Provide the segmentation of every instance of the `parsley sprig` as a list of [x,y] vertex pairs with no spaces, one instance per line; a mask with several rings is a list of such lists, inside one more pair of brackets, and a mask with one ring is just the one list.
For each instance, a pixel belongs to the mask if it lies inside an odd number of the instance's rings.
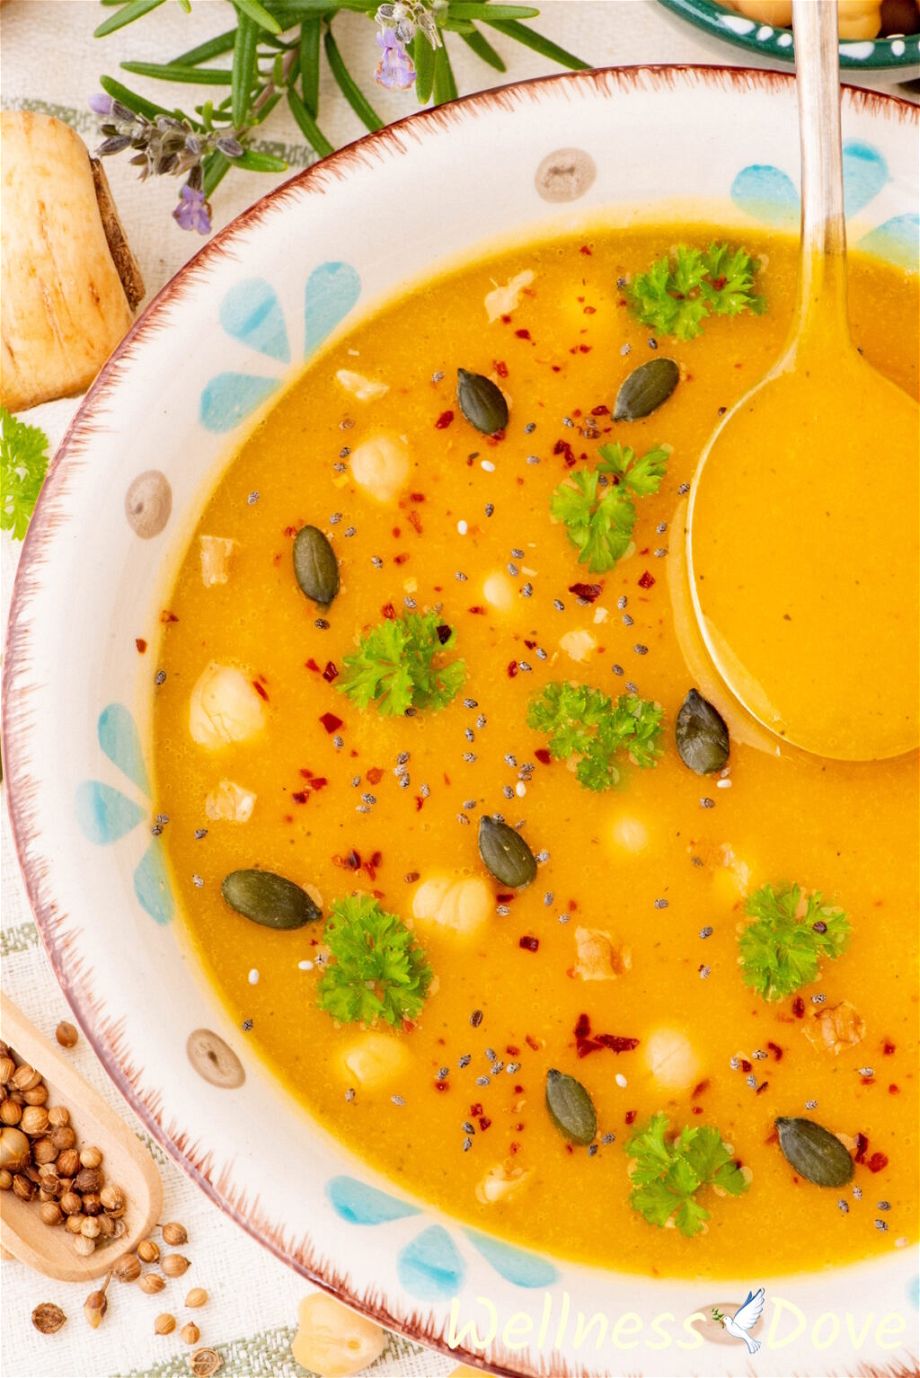
[[409,709],[441,709],[451,702],[463,684],[466,672],[465,663],[461,658],[444,664],[440,658],[455,645],[456,633],[432,613],[409,613],[394,619],[384,619],[365,634],[356,652],[344,658],[345,672],[338,686],[362,709],[373,703],[383,715],[402,715]]
[[23,540],[47,471],[49,438],[41,429],[18,420],[5,408],[0,408],[0,489],[2,496],[0,503],[0,529],[10,531],[13,539]]
[[601,446],[598,452],[600,461],[594,470],[580,470],[569,475],[552,493],[550,508],[552,517],[565,524],[569,539],[578,551],[580,561],[593,573],[610,570],[626,552],[631,541],[636,519],[635,498],[657,493],[667,470],[668,450],[659,446],[638,458],[633,448],[616,443]]
[[627,287],[627,295],[632,312],[644,323],[660,334],[690,340],[699,335],[708,316],[736,316],[747,310],[760,315],[765,309],[765,299],[753,289],[758,263],[744,248],[713,242],[705,251],[680,244],[669,254],[656,261],[646,273],[638,275]]
[[415,1019],[421,1010],[432,979],[432,973],[423,951],[416,943],[411,932],[398,917],[383,910],[377,900],[365,894],[339,899],[332,905],[323,936],[332,958],[325,967],[317,989],[320,1007],[339,1021],[372,1024],[381,1019],[396,1027],[405,1019]]
[[798,884],[777,889],[766,884],[747,898],[746,913],[754,920],[742,932],[739,941],[739,959],[745,983],[769,1001],[775,1001],[793,993],[816,979],[822,957],[834,959],[844,950],[852,928],[846,913],[838,907],[825,906],[821,893],[815,892],[805,895]]
[[629,1204],[649,1223],[662,1228],[671,1220],[684,1236],[693,1237],[701,1232],[710,1214],[695,1196],[705,1186],[713,1186],[730,1195],[737,1196],[747,1190],[748,1183],[718,1129],[712,1126],[685,1127],[675,1136],[669,1136],[669,1119],[665,1113],[657,1113],[647,1125],[635,1132],[625,1146],[632,1160],[629,1174],[632,1185]]
[[622,777],[615,760],[619,753],[627,754],[636,765],[647,768],[654,765],[660,752],[663,711],[660,705],[633,694],[620,695],[615,702],[603,691],[573,682],[555,682],[549,684],[529,705],[527,719],[529,727],[548,733],[548,749],[555,758],[577,757],[576,779],[586,788],[601,791],[614,788]]

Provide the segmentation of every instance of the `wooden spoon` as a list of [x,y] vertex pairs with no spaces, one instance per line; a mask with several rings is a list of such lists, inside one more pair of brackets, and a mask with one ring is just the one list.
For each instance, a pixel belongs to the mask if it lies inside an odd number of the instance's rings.
[[0,1245],[10,1255],[47,1276],[66,1281],[85,1281],[104,1276],[123,1253],[133,1251],[161,1217],[162,1185],[157,1167],[146,1147],[92,1087],[75,1071],[67,1053],[40,1034],[7,997],[2,995],[2,1037],[17,1056],[41,1073],[49,1090],[49,1104],[68,1108],[79,1146],[95,1145],[102,1150],[106,1181],[121,1188],[126,1195],[125,1234],[100,1246],[86,1258],[72,1250],[73,1237],[61,1226],[47,1227],[39,1217],[37,1201],[24,1202],[10,1190],[0,1193]]
[[863,360],[849,337],[846,296],[846,250],[841,148],[836,0],[794,0],[793,8],[802,166],[802,211],[799,303],[792,340],[770,374],[729,412],[704,454],[692,486],[687,551],[693,600],[702,636],[723,679],[751,714],[780,737],[821,756],[846,760],[878,760],[902,754],[917,745],[920,698],[920,564],[918,466],[920,416],[916,402]]

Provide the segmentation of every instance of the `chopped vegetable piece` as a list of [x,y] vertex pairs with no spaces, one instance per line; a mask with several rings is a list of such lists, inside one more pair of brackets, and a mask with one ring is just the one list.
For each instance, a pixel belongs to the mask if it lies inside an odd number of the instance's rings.
[[599,791],[613,788],[619,781],[621,773],[613,758],[622,750],[640,767],[652,767],[659,756],[663,711],[659,705],[632,694],[619,696],[615,702],[602,691],[572,682],[556,682],[547,685],[528,707],[528,725],[549,734],[549,750],[555,758],[578,757],[576,777],[585,788]]
[[0,484],[2,488],[2,501],[0,505],[0,529],[10,531],[14,540],[23,540],[45,477],[48,463],[48,437],[41,429],[18,420],[5,408],[0,408]]
[[595,470],[583,470],[570,474],[553,492],[550,507],[552,517],[565,524],[569,539],[579,552],[579,559],[592,573],[610,570],[626,552],[631,541],[636,519],[635,498],[658,492],[667,468],[668,450],[658,446],[638,459],[632,447],[609,443],[599,449],[600,462]]
[[364,635],[357,652],[344,658],[345,671],[337,687],[364,709],[374,702],[383,715],[403,714],[409,709],[441,709],[453,700],[465,680],[466,668],[463,660],[435,664],[436,659],[453,647],[456,637],[454,629],[444,627],[435,613],[408,613],[401,617],[383,620]]
[[717,1128],[710,1126],[684,1127],[676,1136],[669,1134],[669,1117],[659,1112],[627,1141],[626,1150],[632,1160],[628,1171],[631,1183],[630,1204],[649,1224],[664,1227],[670,1220],[687,1238],[701,1233],[710,1214],[696,1199],[697,1192],[707,1185],[733,1196],[740,1195],[748,1188],[748,1181]]
[[837,907],[825,906],[819,891],[806,895],[796,884],[776,890],[767,884],[751,895],[746,902],[746,913],[755,920],[741,933],[739,959],[745,982],[768,1001],[775,1001],[789,995],[817,978],[821,956],[836,959],[844,949],[849,937],[851,925],[845,912]]
[[420,1013],[432,979],[432,973],[422,949],[415,941],[411,932],[397,916],[383,910],[377,900],[366,894],[339,899],[333,905],[324,930],[324,940],[332,958],[324,969],[318,988],[319,1006],[337,1020],[373,1024],[378,1018],[395,1027]]
[[661,333],[689,341],[702,333],[703,324],[709,315],[734,316],[747,310],[760,315],[765,309],[765,299],[753,290],[758,263],[745,249],[714,242],[705,251],[679,244],[671,254],[656,261],[646,273],[638,275],[626,290],[630,307],[639,320]]

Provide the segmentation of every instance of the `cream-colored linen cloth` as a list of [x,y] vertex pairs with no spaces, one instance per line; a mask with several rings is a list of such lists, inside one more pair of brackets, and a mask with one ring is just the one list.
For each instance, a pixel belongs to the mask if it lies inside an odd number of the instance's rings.
[[[188,1349],[176,1335],[156,1337],[152,1323],[160,1311],[199,1323],[202,1343],[220,1350],[225,1378],[303,1378],[289,1351],[299,1302],[307,1285],[226,1219],[154,1144],[165,1187],[164,1219],[181,1220],[189,1229],[191,1270],[158,1297],[112,1282],[109,1311],[100,1329],[92,1331],[82,1316],[85,1288],[46,1280],[14,1262],[3,1262],[0,1372],[3,1378],[177,1378],[188,1374]],[[164,61],[228,27],[226,0],[194,0],[191,16],[172,2],[106,40],[94,40],[92,30],[109,11],[92,0],[9,0],[3,5],[0,98],[4,107],[25,107],[52,114],[74,125],[93,147],[96,126],[86,104],[102,73],[117,75],[121,59]],[[692,62],[750,65],[745,53],[705,37],[649,0],[536,0],[542,11],[538,29],[595,65]],[[19,876],[3,807],[1,956],[3,987],[43,1031],[50,1033],[69,1012],[42,950]],[[171,219],[177,185],[169,179],[140,184],[123,158],[113,158],[105,166],[125,227],[151,297],[202,244],[198,235],[181,231]],[[440,1378],[456,1367],[449,1360],[394,1336],[373,1369],[374,1378]],[[236,174],[227,178],[214,197],[214,228],[219,228],[285,177]],[[361,15],[343,14],[335,31],[353,72],[370,79],[376,56],[370,24]],[[286,158],[294,171],[314,160],[296,126],[280,105],[266,128],[263,147]],[[336,146],[359,136],[363,128],[326,76],[321,97],[322,127]],[[84,1041],[72,1052],[76,1066],[146,1138]],[[520,45],[494,38],[508,63],[508,81],[558,70]],[[451,50],[462,94],[492,83],[493,74],[460,43]],[[67,399],[34,409],[26,419],[43,427],[57,445],[79,402]],[[41,1336],[30,1324],[32,1308],[45,1300],[61,1305],[69,1321],[55,1336]],[[4,627],[20,547],[4,534],[0,543]],[[415,110],[413,95],[377,90],[371,95],[384,118],[395,119]],[[206,1287],[211,1299],[202,1311],[187,1313],[181,1303],[190,1286]],[[171,87],[128,76],[126,83],[160,101]],[[903,72],[864,80],[883,90],[918,72]],[[181,94],[189,107],[214,89],[188,87]]]

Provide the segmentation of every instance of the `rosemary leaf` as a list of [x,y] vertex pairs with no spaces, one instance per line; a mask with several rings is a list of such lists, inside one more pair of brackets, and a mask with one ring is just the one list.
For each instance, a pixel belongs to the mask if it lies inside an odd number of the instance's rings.
[[412,53],[416,74],[416,95],[418,102],[422,105],[427,104],[431,98],[434,74],[434,52],[429,41],[421,31],[417,30],[412,41]]
[[301,86],[303,101],[309,113],[315,118],[318,111],[319,90],[320,44],[322,21],[319,16],[304,18],[300,28],[300,58]]
[[501,56],[493,46],[478,29],[473,28],[471,32],[461,32],[462,39],[479,58],[498,72],[503,73],[507,71],[507,67]]
[[235,40],[236,30],[232,29],[224,32],[173,59],[171,65],[178,66],[195,66],[233,50]]
[[230,85],[232,80],[231,72],[227,70],[202,67],[177,66],[171,63],[157,63],[138,61],[129,61],[120,63],[121,70],[155,79],[190,84],[213,85]]
[[209,198],[229,171],[231,166],[230,161],[218,150],[206,155],[202,162],[203,184],[204,197]]
[[[591,65],[578,58],[550,40],[514,20],[507,21],[495,20],[487,16],[483,16],[483,21],[498,32],[516,41],[558,64],[571,70],[589,70]],[[490,4],[487,9],[492,10]]]
[[330,69],[343,95],[369,131],[373,131],[383,127],[384,122],[367,100],[349,72],[333,35],[331,27],[327,27],[324,37],[324,48]]
[[289,166],[286,161],[268,154],[261,153],[255,150],[247,149],[240,157],[232,159],[232,166],[251,171],[267,173],[277,173],[287,171]]
[[123,5],[118,11],[103,21],[94,31],[94,37],[101,38],[131,23],[159,6],[164,0],[129,0],[128,4]]
[[287,93],[289,107],[294,118],[305,137],[321,158],[327,156],[334,151],[333,146],[322,132],[313,117],[306,108],[298,93],[293,87],[289,87]]
[[458,91],[452,67],[446,46],[442,44],[434,53],[433,95],[435,104],[440,105],[448,101],[456,99],[458,95]]
[[517,21],[539,17],[540,11],[532,7],[510,4],[485,3],[481,0],[450,0],[449,13],[453,18],[477,20]]
[[240,11],[233,56],[231,91],[231,112],[234,126],[240,130],[246,122],[250,111],[252,85],[255,78],[259,31],[257,23],[244,12]]
[[[100,85],[105,92],[134,113],[142,115],[154,121],[158,115],[172,115],[176,113],[135,93],[114,78],[103,75],[100,79]],[[196,120],[190,123],[197,124]]]
[[259,0],[233,0],[242,25],[244,18],[247,18],[259,28],[263,29],[273,34],[279,34],[282,30],[279,22],[264,6]]

